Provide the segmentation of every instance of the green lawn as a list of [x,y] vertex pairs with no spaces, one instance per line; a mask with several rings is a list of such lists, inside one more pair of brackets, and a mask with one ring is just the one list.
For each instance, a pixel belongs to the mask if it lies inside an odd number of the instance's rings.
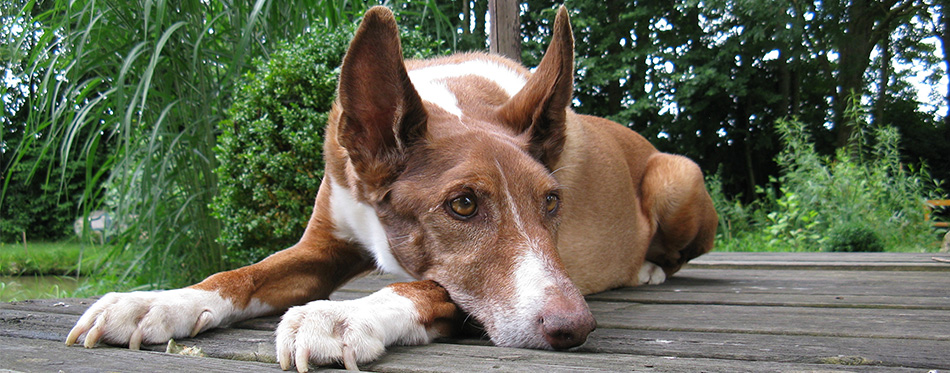
[[27,242],[25,246],[21,243],[0,243],[0,302],[19,300],[45,298],[58,298],[84,295],[82,289],[89,293],[86,277],[76,277],[81,250],[83,255],[81,274],[90,273],[99,265],[109,248],[94,244],[81,244],[76,238],[58,242]]
[[71,239],[58,242],[28,242],[24,245],[23,243],[0,243],[0,275],[6,276],[27,275],[76,275],[80,255],[82,251],[82,272],[86,272],[98,265],[103,255],[107,253],[108,248],[95,244],[81,244],[78,239]]

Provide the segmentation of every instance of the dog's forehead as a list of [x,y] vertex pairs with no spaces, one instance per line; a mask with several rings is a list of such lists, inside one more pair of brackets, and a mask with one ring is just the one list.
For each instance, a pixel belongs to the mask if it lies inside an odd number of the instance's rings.
[[444,112],[457,119],[476,118],[483,120],[491,119],[495,109],[519,92],[526,84],[529,72],[524,67],[491,55],[473,53],[431,60],[417,60],[407,61],[408,74],[413,85],[429,112]]
[[456,148],[442,146],[436,147],[436,157],[445,157],[454,159],[442,175],[440,182],[449,188],[465,185],[490,193],[498,192],[502,188],[514,188],[521,191],[517,194],[536,194],[557,188],[557,182],[545,168],[524,150],[524,145],[518,137],[511,137],[483,131],[470,131],[454,137],[445,139],[446,143],[458,144]]

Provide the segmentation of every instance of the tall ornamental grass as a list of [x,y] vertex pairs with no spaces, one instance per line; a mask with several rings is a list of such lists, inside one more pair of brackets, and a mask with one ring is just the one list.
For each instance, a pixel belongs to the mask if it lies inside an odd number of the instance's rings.
[[[230,268],[224,248],[216,240],[221,229],[210,208],[218,189],[214,149],[219,126],[232,102],[232,96],[255,57],[267,58],[278,41],[291,39],[312,28],[332,29],[354,23],[372,3],[325,0],[164,1],[76,0],[32,1],[14,0],[2,6],[5,11],[13,10],[15,16],[5,18],[3,55],[11,59],[3,64],[4,74],[15,76],[22,83],[14,90],[3,89],[14,104],[4,105],[5,128],[23,138],[14,149],[4,149],[3,175],[7,183],[13,173],[50,174],[49,183],[57,186],[70,165],[79,164],[87,182],[77,196],[80,217],[100,208],[109,209],[122,233],[112,241],[113,249],[98,276],[114,281],[98,282],[103,289],[118,289],[141,285],[147,288],[180,286],[197,280],[213,272]],[[388,4],[410,17],[449,24],[432,1],[413,2],[403,1]],[[19,159],[28,152],[41,158],[24,171]],[[9,188],[5,184],[0,192],[0,204]]]

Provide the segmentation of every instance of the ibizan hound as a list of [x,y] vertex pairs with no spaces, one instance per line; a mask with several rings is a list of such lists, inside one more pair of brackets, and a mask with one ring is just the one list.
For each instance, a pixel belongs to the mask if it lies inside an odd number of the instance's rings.
[[[286,311],[276,331],[277,356],[282,367],[307,371],[308,364],[363,363],[377,359],[388,345],[423,344],[452,333],[469,316],[478,322],[496,345],[561,350],[583,345],[596,323],[582,295],[618,287],[661,283],[687,261],[711,250],[718,220],[697,164],[683,157],[659,152],[641,136],[620,124],[570,111],[573,86],[573,37],[566,9],[559,9],[549,47],[535,72],[502,57],[477,52],[435,59],[404,61],[394,16],[387,8],[375,7],[367,11],[344,59],[336,101],[331,112],[325,139],[326,172],[308,226],[299,243],[251,266],[218,273],[189,288],[157,292],[109,293],[93,305],[71,331],[65,343],[72,346],[83,333],[86,348],[100,341],[136,349],[143,343],[161,343],[241,320]],[[419,281],[393,284],[365,298],[346,301],[325,301],[333,291],[351,279],[375,269],[410,275]]]

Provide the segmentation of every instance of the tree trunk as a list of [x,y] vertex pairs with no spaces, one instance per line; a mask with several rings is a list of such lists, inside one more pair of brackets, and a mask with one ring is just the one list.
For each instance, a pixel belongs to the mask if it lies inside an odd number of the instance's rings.
[[473,40],[474,44],[467,46],[472,50],[484,50],[485,46],[486,34],[485,26],[486,20],[486,16],[488,9],[488,3],[484,0],[473,0],[472,24],[475,26],[472,29]]
[[879,91],[877,93],[877,99],[875,105],[875,124],[879,125],[884,124],[884,114],[887,95],[887,88],[889,84],[890,74],[891,66],[890,68],[891,53],[889,36],[884,36],[881,41],[881,48],[883,52],[882,57],[880,71]]
[[737,128],[745,134],[744,138],[742,142],[745,167],[747,172],[747,177],[745,185],[746,189],[746,195],[751,196],[755,195],[756,175],[753,159],[754,155],[752,146],[753,142],[752,132],[749,117],[748,109],[743,97],[734,97],[735,103],[735,116]]
[[471,0],[462,0],[462,9],[463,17],[462,21],[463,35],[471,34],[471,28],[470,30],[471,22],[471,10],[470,6]]
[[[634,51],[631,63],[630,82],[630,86],[629,90],[634,102],[644,101],[649,102],[654,101],[650,98],[651,93],[646,91],[646,85],[648,81],[648,76],[649,66],[647,62],[647,57],[649,52],[653,51],[653,47],[650,36],[650,18],[643,17],[637,20],[637,22],[634,26],[634,33],[636,40],[628,44],[630,49]],[[656,109],[652,107],[645,109],[649,112],[638,113],[637,117],[630,119],[634,121],[635,127],[642,129],[652,126],[657,120],[658,114]],[[660,87],[653,87],[654,91]]]
[[790,72],[791,78],[791,88],[790,86],[791,96],[790,107],[789,112],[790,116],[797,116],[800,112],[802,91],[801,86],[801,76],[798,70],[794,68],[794,64]]
[[[615,1],[610,1],[606,3],[607,11],[607,16],[606,23],[600,27],[609,28],[609,35],[616,37],[625,37],[629,35],[629,27],[624,27],[619,21],[619,16],[622,10],[622,5]],[[621,88],[620,76],[609,80],[607,87],[607,115],[615,115],[621,111],[626,89]],[[610,58],[619,59],[624,47],[620,45],[618,38],[607,45],[607,53]]]
[[490,52],[502,55],[520,62],[521,47],[519,6],[519,2],[515,0],[489,0],[488,5],[490,17],[490,23],[489,48]]
[[784,114],[789,117],[793,115],[793,111],[791,107],[791,99],[792,95],[791,88],[791,74],[788,61],[788,54],[783,47],[780,51],[779,56],[777,60],[780,80],[779,82],[779,86],[781,101],[780,100],[781,109],[785,112]]
[[[950,15],[946,14],[950,11],[950,0],[940,0],[940,20],[939,33],[945,66],[946,69],[950,69],[950,47]],[[949,111],[950,109],[950,83],[948,83],[946,101]],[[950,111],[944,116],[944,121],[947,127],[950,128]]]
[[863,76],[870,63],[870,53],[877,40],[873,40],[875,22],[879,19],[873,6],[880,6],[876,4],[871,4],[871,0],[854,0],[848,9],[847,31],[839,40],[839,67],[837,100],[835,104],[835,125],[837,132],[836,148],[847,145],[854,130],[854,118],[846,118],[845,113],[853,97],[859,101],[864,92]]

